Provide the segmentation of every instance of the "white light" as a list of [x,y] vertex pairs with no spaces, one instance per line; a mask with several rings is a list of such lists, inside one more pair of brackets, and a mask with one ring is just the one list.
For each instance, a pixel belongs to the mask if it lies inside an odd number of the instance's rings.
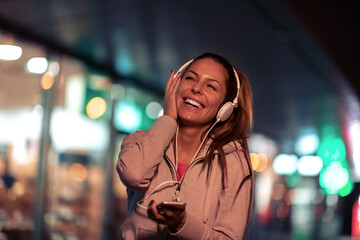
[[310,204],[315,193],[315,192],[313,189],[309,188],[297,188],[292,192],[291,199],[292,204],[303,205],[305,205]]
[[355,121],[350,124],[349,130],[350,142],[352,150],[352,160],[354,164],[355,172],[358,177],[360,177],[360,147],[359,149],[360,143],[360,123],[357,121]]
[[80,112],[83,110],[84,106],[85,96],[85,92],[86,84],[84,76],[80,75],[74,75],[70,77],[69,78],[66,85],[65,94],[65,108],[71,111],[76,112]]
[[321,169],[322,171],[323,163],[320,157],[316,156],[304,156],[300,158],[297,165],[298,172],[302,175],[307,176],[316,176],[320,173]]
[[273,168],[276,173],[280,175],[287,175],[291,174],[295,172],[297,167],[297,156],[293,155],[283,154],[279,154],[279,155],[275,157],[273,164]]
[[0,45],[0,60],[16,60],[20,58],[22,54],[22,48],[17,46],[11,45]]
[[146,114],[147,114],[149,118],[153,119],[157,119],[159,115],[159,113],[163,110],[161,105],[159,104],[161,103],[156,102],[152,102],[148,104],[146,108]]
[[308,133],[306,133],[299,137],[299,138],[295,145],[295,152],[299,155],[303,155],[314,154],[316,151],[319,145],[319,138],[317,134],[312,132]]
[[116,106],[115,112],[116,112],[115,116],[114,123],[117,128],[122,130],[126,132],[132,132],[136,130],[140,127],[142,119],[141,113],[137,106],[133,104],[125,102],[122,102]]
[[164,110],[162,108],[160,112],[159,110],[158,117],[165,115],[164,114]]
[[277,145],[274,141],[263,135],[259,134],[253,133],[251,137],[251,138],[248,139],[248,144],[250,152],[257,153],[263,153],[269,157],[267,158],[273,159],[276,155],[278,151],[278,149]]
[[46,58],[42,57],[36,57],[32,58],[28,61],[26,66],[28,71],[31,73],[37,74],[41,74],[45,72],[46,71],[48,66],[48,62]]
[[52,138],[52,142],[55,150],[59,152],[70,150],[82,150],[89,151],[93,152],[98,151],[100,152],[105,150],[109,142],[108,129],[106,122],[96,121],[90,119],[82,114],[75,112],[68,111],[61,109],[54,109],[51,119],[51,125],[50,133]]
[[31,117],[31,110],[26,108],[26,109],[17,110],[13,111],[0,111],[0,144],[12,146],[11,156],[14,163],[19,164],[27,164],[30,160],[28,157],[28,148],[27,143],[29,139],[27,133],[27,132],[31,126],[32,128],[30,119]]
[[335,192],[339,190],[346,185],[349,179],[349,174],[348,170],[341,166],[341,162],[333,161],[330,165],[330,166],[326,168],[321,172],[322,176],[320,174],[320,181],[324,183],[323,187],[328,189],[335,193]]
[[57,76],[59,74],[60,70],[60,66],[58,62],[51,62],[49,65],[49,72],[50,72],[54,75],[52,76]]
[[28,132],[28,137],[31,139],[38,139],[40,138],[41,130],[43,115],[43,109],[41,105],[37,105],[32,109],[31,116],[29,117],[28,124],[28,128],[27,126]]

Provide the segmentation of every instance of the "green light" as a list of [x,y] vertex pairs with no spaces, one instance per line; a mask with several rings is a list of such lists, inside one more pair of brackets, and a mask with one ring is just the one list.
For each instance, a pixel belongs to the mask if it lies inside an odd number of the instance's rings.
[[338,137],[326,137],[321,143],[319,147],[317,155],[322,159],[325,166],[329,166],[332,162],[336,161],[341,162],[345,161],[346,156],[346,152],[344,143],[342,139]]
[[353,182],[349,179],[349,180],[346,185],[342,188],[340,189],[339,194],[342,197],[344,197],[350,194],[352,191],[354,187],[354,186]]
[[295,172],[291,174],[286,176],[286,183],[288,187],[293,188],[299,183],[300,179],[300,175],[296,170]]
[[340,162],[332,162],[330,165],[322,170],[319,177],[319,182],[321,187],[324,188],[327,194],[336,194],[346,185],[349,180],[349,174],[348,170],[343,167]]

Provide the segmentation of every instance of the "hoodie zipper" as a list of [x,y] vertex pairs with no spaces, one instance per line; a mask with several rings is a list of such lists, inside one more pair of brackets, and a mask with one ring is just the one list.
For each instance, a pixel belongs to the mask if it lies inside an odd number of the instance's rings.
[[[181,179],[179,180],[183,180],[181,182],[181,185],[183,181],[184,182],[185,177],[190,168],[194,166],[196,164],[204,160],[204,157],[196,159],[194,161],[190,163]],[[177,177],[177,174],[176,175]]]
[[[172,175],[173,180],[178,181],[179,181],[177,176],[176,169],[175,165],[173,163],[165,153],[164,155],[165,159],[167,162],[169,166],[170,171]],[[175,168],[175,172],[174,170]]]
[[[173,180],[175,180],[179,182],[179,179],[178,179],[176,166],[174,164],[169,158],[166,154],[164,155],[167,162],[173,178]],[[205,158],[203,157],[201,158],[195,159],[194,161],[190,163],[185,172],[182,178],[182,183],[184,179],[186,174],[191,167],[197,163],[204,160]],[[181,182],[179,186],[182,184]]]

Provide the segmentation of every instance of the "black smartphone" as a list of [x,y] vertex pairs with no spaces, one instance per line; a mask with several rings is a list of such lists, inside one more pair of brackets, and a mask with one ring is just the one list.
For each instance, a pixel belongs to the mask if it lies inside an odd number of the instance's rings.
[[159,211],[165,209],[174,210],[172,211],[177,210],[184,210],[186,205],[186,203],[182,202],[170,202],[164,201],[160,203],[157,206],[157,208]]

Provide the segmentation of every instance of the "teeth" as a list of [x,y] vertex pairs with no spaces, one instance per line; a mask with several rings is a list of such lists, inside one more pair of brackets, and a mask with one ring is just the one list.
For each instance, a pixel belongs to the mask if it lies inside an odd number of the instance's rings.
[[185,102],[190,104],[196,107],[201,108],[201,104],[191,99],[185,99]]

